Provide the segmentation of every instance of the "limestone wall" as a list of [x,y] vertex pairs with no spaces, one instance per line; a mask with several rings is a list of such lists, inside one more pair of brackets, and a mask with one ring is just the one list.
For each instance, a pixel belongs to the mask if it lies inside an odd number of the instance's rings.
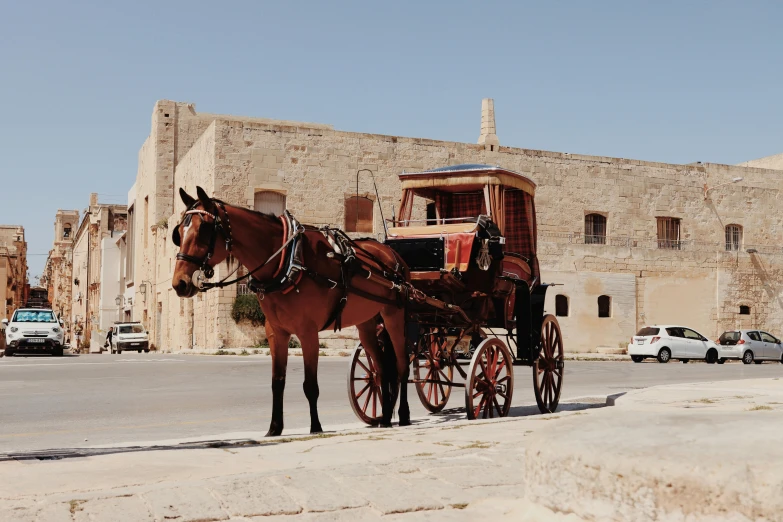
[[[710,336],[738,323],[739,304],[752,303],[753,321],[773,331],[783,332],[783,216],[778,211],[782,171],[712,164],[679,165],[501,147],[337,131],[325,126],[197,114],[187,104],[157,103],[151,135],[140,153],[137,206],[147,193],[168,227],[148,248],[137,248],[137,273],[155,281],[167,328],[164,343],[176,347],[195,345],[209,347],[252,345],[255,332],[245,336],[229,317],[235,289],[227,288],[181,302],[169,288],[176,250],[167,240],[183,209],[176,192],[181,185],[194,195],[196,184],[229,203],[252,208],[255,191],[270,190],[285,194],[288,208],[303,222],[344,226],[344,198],[356,192],[356,170],[367,168],[374,173],[387,219],[400,201],[398,174],[451,164],[472,163],[498,164],[528,175],[538,184],[536,200],[539,229],[539,256],[543,274],[569,287],[574,315],[563,319],[571,349],[591,350],[625,343],[641,324],[667,321],[684,322]],[[658,249],[656,216],[681,218],[680,250]],[[607,216],[608,236],[604,245],[584,244],[584,215],[595,211]],[[743,226],[743,243],[740,252],[725,253],[725,225],[736,224]],[[613,317],[597,321],[595,298],[599,288],[613,297]],[[374,194],[368,172],[360,176],[359,194]],[[376,206],[373,235],[382,236],[382,223]],[[173,180],[163,193],[152,194],[151,188],[166,185],[153,177]],[[225,263],[216,269],[216,278],[229,273]],[[424,201],[418,201],[417,213],[424,212]],[[174,145],[168,140],[173,126]]]

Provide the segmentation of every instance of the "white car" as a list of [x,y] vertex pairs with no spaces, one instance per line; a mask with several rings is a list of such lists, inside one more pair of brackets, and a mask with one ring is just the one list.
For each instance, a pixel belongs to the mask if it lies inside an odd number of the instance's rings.
[[754,362],[760,365],[764,360],[783,362],[783,346],[780,339],[766,332],[759,330],[731,330],[723,333],[718,340],[719,348],[719,364],[728,359],[741,359],[744,364],[750,364]]
[[63,356],[63,328],[55,313],[50,309],[17,309],[13,315],[10,322],[6,319],[1,320],[5,328],[6,345],[4,354],[10,356],[20,352],[41,353],[49,353],[56,356]]
[[148,333],[140,322],[124,322],[122,323],[115,323],[112,328],[111,342],[107,341],[105,347],[109,348],[112,354],[120,354],[124,351],[150,352]]
[[631,342],[628,346],[628,353],[634,362],[641,362],[646,358],[655,358],[661,363],[666,363],[673,358],[685,363],[693,359],[700,359],[712,364],[719,361],[719,349],[717,345],[696,331],[686,327],[674,325],[655,325],[642,328],[635,336],[631,338]]

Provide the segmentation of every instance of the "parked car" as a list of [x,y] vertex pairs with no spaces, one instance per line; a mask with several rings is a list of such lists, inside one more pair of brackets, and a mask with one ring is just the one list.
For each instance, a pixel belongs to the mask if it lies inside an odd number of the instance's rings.
[[123,322],[121,323],[115,323],[112,327],[112,332],[111,341],[108,347],[112,354],[120,354],[125,351],[149,352],[149,340],[148,333],[140,322]]
[[3,319],[2,323],[5,327],[5,339],[6,343],[4,354],[9,357],[19,352],[40,353],[49,353],[56,356],[63,356],[63,330],[61,322],[51,309],[24,308],[15,311],[10,321]]
[[744,364],[750,364],[754,362],[760,365],[764,360],[783,362],[783,346],[780,339],[764,331],[746,329],[742,330],[733,330],[725,331],[720,337],[717,342],[719,346],[719,364],[728,359],[741,359]]
[[631,342],[628,346],[628,353],[634,362],[641,362],[646,358],[656,358],[661,363],[666,363],[673,359],[677,359],[684,363],[694,359],[702,359],[711,364],[719,361],[719,350],[717,345],[693,329],[675,325],[655,325],[642,328],[635,336],[631,338]]

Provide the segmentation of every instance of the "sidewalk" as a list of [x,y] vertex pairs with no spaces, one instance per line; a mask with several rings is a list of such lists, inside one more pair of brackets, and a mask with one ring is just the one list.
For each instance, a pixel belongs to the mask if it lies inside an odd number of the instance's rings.
[[783,381],[770,379],[656,387],[632,392],[610,401],[615,406],[602,408],[602,400],[565,404],[557,415],[537,415],[535,406],[516,406],[510,419],[466,422],[463,411],[451,410],[407,428],[379,429],[353,427],[321,435],[259,440],[245,434],[233,434],[231,444],[201,444],[197,450],[171,443],[164,449],[148,448],[131,452],[57,460],[0,461],[0,521],[242,520],[296,522],[330,520],[528,520],[576,521],[581,520],[783,520],[783,473],[777,466],[783,456]]

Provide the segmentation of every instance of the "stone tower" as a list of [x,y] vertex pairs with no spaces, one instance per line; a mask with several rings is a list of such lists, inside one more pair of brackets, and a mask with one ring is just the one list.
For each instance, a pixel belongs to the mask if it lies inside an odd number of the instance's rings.
[[499,145],[499,141],[496,132],[494,105],[494,100],[490,98],[486,98],[482,100],[481,131],[478,141],[478,145],[483,145],[488,149],[494,151],[498,149]]

